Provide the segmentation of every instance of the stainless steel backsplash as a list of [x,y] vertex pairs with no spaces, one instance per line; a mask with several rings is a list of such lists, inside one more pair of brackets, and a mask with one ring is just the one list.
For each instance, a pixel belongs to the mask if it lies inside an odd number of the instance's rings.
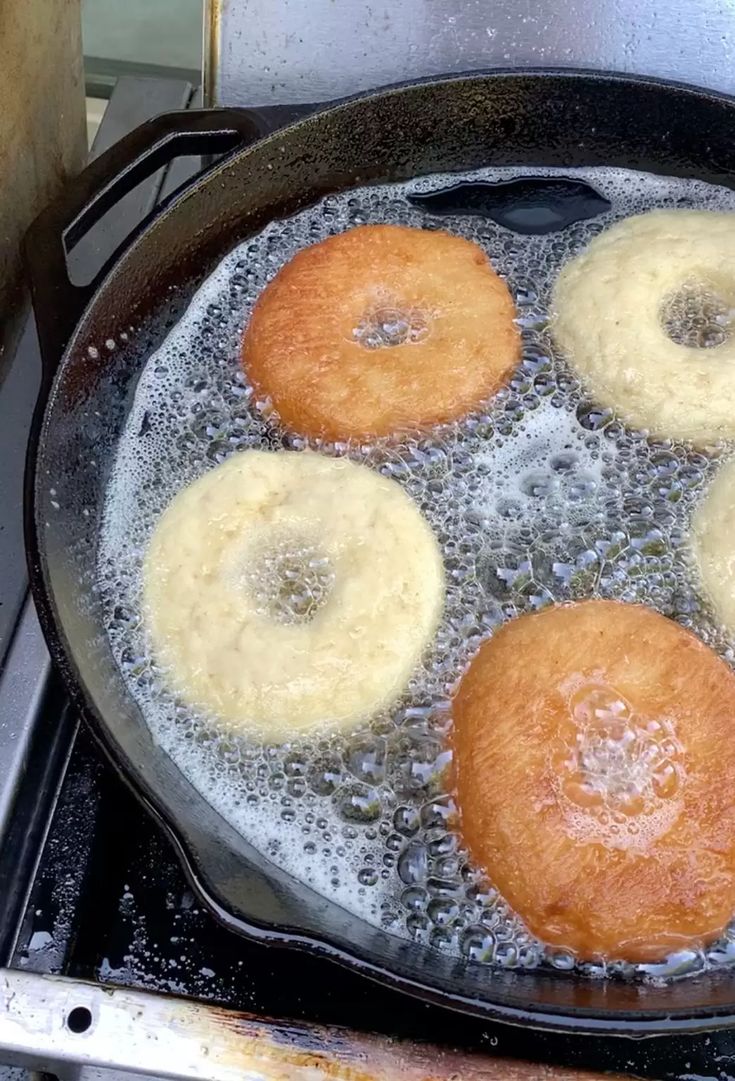
[[443,73],[503,67],[562,66],[649,74],[731,92],[735,91],[735,2],[731,0],[207,0],[205,43],[205,88],[210,103],[248,105],[323,101],[392,82]]

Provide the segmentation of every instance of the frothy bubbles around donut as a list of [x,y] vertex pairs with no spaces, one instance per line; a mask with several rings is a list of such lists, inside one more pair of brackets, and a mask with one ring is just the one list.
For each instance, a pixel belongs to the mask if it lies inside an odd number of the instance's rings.
[[[100,543],[99,580],[112,650],[159,744],[222,815],[281,867],[358,916],[411,941],[476,961],[510,968],[546,966],[598,976],[614,971],[657,978],[692,973],[735,961],[735,934],[704,951],[689,950],[657,966],[576,963],[571,954],[543,949],[470,864],[451,824],[456,808],[444,774],[450,698],[456,680],[483,639],[505,621],[549,603],[595,596],[647,603],[691,628],[732,662],[727,642],[700,596],[685,555],[688,518],[712,471],[711,458],[674,443],[649,443],[588,398],[552,344],[546,315],[550,291],[560,267],[612,221],[652,208],[683,206],[735,211],[735,193],[700,183],[611,170],[564,170],[596,186],[612,204],[610,213],[544,236],[519,236],[481,218],[460,215],[433,219],[409,204],[406,194],[456,185],[456,175],[335,195],[250,239],[227,256],[143,371],[113,467]],[[481,245],[512,289],[523,334],[523,362],[491,408],[429,435],[369,447],[321,446],[323,453],[348,454],[401,483],[426,516],[443,550],[447,581],[445,616],[424,665],[393,710],[350,738],[315,739],[308,745],[268,747],[220,733],[211,720],[180,707],[153,664],[140,617],[142,557],[158,515],[182,487],[238,450],[304,446],[272,425],[241,373],[241,336],[258,294],[284,263],[304,246],[366,221],[448,229]],[[664,755],[664,743],[677,738],[665,718],[633,718],[607,734],[585,721],[571,727],[560,777],[603,797],[597,808],[576,806],[579,826],[610,829],[599,815],[624,813],[625,792],[668,807],[678,796],[666,795],[670,764],[680,783],[678,752]],[[330,588],[330,566],[323,564],[319,538],[305,534],[256,554],[241,570],[241,583],[272,616],[287,621],[312,619]],[[386,288],[352,332],[367,350],[390,348],[430,329],[430,313],[403,312]],[[475,178],[501,182],[520,175],[556,175],[553,170],[496,169],[475,174]],[[616,690],[605,708],[615,716]]]

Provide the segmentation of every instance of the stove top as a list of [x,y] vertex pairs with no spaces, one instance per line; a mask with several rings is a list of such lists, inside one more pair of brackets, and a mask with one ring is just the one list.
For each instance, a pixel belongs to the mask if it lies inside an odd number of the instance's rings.
[[[33,328],[30,323],[15,357],[0,378],[0,503],[14,509],[13,517],[0,525],[0,954],[0,964],[11,971],[0,977],[0,1060],[15,1061],[80,1081],[127,1076],[133,1068],[152,1076],[202,1077],[191,1064],[161,1062],[149,1040],[141,1050],[143,1020],[128,1037],[107,1038],[107,1072],[101,1073],[94,1042],[69,1047],[69,1032],[81,1040],[93,1029],[95,984],[147,994],[115,993],[125,1016],[159,1017],[175,995],[178,1006],[161,1022],[173,1030],[172,1016],[196,1024],[195,1003],[207,1003],[254,1015],[237,1023],[251,1030],[259,1017],[287,1019],[302,1043],[314,1033],[303,1025],[339,1026],[411,1041],[427,1040],[464,1048],[476,1055],[499,1055],[562,1066],[609,1070],[654,1078],[735,1077],[735,1034],[721,1032],[699,1037],[659,1037],[642,1040],[562,1036],[479,1022],[402,996],[338,966],[298,952],[246,941],[219,924],[190,891],[172,844],[149,817],[75,717],[50,666],[32,605],[27,597],[20,517],[22,457],[40,370]],[[198,103],[191,85],[171,81],[123,79],[113,95],[95,146],[98,151],[152,114]],[[156,202],[183,182],[197,166],[186,158],[132,193],[75,256],[94,261],[105,255]],[[57,1008],[54,982],[39,983],[32,977],[56,975],[90,982],[89,1005],[73,1005],[50,1034],[43,1010]],[[256,111],[263,132],[290,120],[298,110],[280,107]],[[34,1055],[18,1029],[29,1010],[38,1021],[39,1045]],[[211,1076],[231,1076],[218,1067]]]

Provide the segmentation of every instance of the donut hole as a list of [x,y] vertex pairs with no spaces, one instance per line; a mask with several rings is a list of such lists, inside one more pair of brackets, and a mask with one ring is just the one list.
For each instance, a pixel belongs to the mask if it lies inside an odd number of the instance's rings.
[[666,334],[676,344],[690,348],[705,349],[716,348],[729,340],[732,332],[735,309],[713,285],[700,282],[687,282],[677,291],[665,299],[661,309],[661,323]]
[[574,734],[561,753],[557,765],[563,793],[572,803],[585,810],[610,815],[621,822],[627,817],[649,813],[661,801],[678,797],[683,780],[682,747],[676,737],[673,724],[667,720],[644,720],[621,695],[608,685],[581,687],[569,702]]
[[418,309],[405,310],[398,307],[380,306],[366,312],[358,325],[353,331],[353,338],[364,348],[371,350],[408,344],[416,344],[424,340],[429,334],[429,321],[425,313]]
[[247,587],[259,613],[277,623],[285,625],[310,623],[327,601],[334,583],[334,570],[328,557],[315,545],[307,541],[281,539],[275,544],[258,552],[250,564],[245,576]]

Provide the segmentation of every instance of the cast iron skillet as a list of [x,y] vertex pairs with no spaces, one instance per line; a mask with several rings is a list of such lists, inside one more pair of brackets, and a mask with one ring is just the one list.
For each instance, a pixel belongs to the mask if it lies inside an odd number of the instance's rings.
[[[724,972],[661,987],[586,981],[559,974],[495,971],[405,943],[367,925],[276,869],[225,823],[154,743],[112,660],[93,583],[97,530],[111,459],[140,367],[167,329],[158,312],[179,312],[198,282],[233,245],[274,218],[291,213],[333,190],[436,172],[471,170],[490,163],[548,166],[623,166],[735,186],[735,100],[648,79],[566,72],[527,72],[461,76],[401,86],[336,105],[233,154],[176,196],[86,288],[70,283],[64,253],[118,198],[161,164],[181,154],[219,154],[235,150],[255,135],[247,116],[239,112],[207,111],[165,115],[138,129],[92,164],[30,230],[27,248],[45,373],[28,457],[27,540],[32,587],[49,646],[74,701],[136,792],[168,829],[196,887],[223,921],[240,932],[329,956],[400,989],[470,1013],[560,1030],[647,1034],[735,1025],[735,976]],[[128,334],[136,348],[110,351],[104,343]]]

